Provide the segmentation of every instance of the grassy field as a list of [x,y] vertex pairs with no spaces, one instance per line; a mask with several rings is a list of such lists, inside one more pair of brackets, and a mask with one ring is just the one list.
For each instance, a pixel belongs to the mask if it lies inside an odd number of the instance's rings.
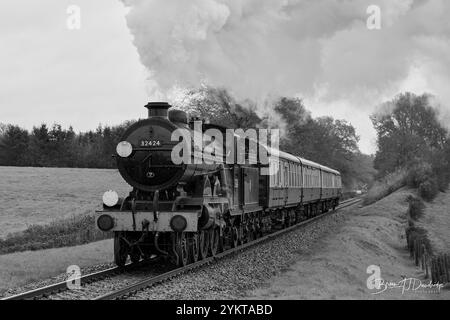
[[131,189],[120,176],[117,170],[58,168],[32,168],[0,167],[0,238],[4,238],[9,233],[25,230],[29,225],[43,225],[48,224],[56,220],[82,214],[91,213],[95,210],[101,208],[102,196],[105,191],[111,189],[117,191],[120,195],[124,195]]
[[19,252],[5,255],[1,255],[0,264],[0,296],[6,291],[10,289],[26,285],[30,283],[50,278],[66,272],[68,266],[76,265],[82,268],[100,264],[110,263],[113,259],[113,244],[111,239],[73,247],[68,250],[65,248],[59,248],[34,251]]

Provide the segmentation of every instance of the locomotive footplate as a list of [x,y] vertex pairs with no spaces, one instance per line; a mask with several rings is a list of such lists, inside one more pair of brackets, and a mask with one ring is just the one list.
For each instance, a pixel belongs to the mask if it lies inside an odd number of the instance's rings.
[[155,217],[153,212],[149,211],[140,211],[135,213],[134,216],[136,229],[133,228],[133,216],[132,211],[96,211],[96,224],[99,229],[103,231],[143,231],[143,226],[148,226],[148,231],[161,232],[171,232],[175,231],[194,232],[198,232],[198,223],[199,213],[197,210],[193,211],[185,211],[158,212],[157,218],[156,222],[154,219]]

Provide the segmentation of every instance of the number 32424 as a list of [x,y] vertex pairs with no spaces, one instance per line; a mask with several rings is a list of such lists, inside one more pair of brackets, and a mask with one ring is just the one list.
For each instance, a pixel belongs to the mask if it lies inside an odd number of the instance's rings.
[[161,144],[160,140],[142,140],[141,143],[141,147],[157,147],[161,146]]

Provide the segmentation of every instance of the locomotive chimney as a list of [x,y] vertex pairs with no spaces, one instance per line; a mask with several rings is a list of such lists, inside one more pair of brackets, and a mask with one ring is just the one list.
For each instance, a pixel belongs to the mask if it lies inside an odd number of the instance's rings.
[[150,102],[145,106],[148,110],[148,116],[151,117],[163,117],[167,118],[168,116],[168,109],[171,108],[171,105],[165,102]]

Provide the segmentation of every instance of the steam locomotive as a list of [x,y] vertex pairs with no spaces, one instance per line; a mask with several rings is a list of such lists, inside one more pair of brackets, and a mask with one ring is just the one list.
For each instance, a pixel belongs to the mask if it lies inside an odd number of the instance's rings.
[[[185,137],[172,142],[175,129],[193,134],[196,121],[189,120],[187,113],[173,109],[166,103],[150,103],[145,106],[148,110],[148,118],[135,123],[126,130],[117,147],[115,156],[120,175],[134,189],[123,199],[114,191],[107,191],[103,196],[103,210],[96,212],[96,225],[101,231],[114,233],[114,259],[117,266],[125,266],[128,256],[133,263],[155,255],[166,257],[178,266],[183,266],[253,240],[276,229],[285,228],[335,208],[341,196],[341,176],[338,171],[290,154],[269,148],[266,144],[257,143],[258,152],[262,147],[270,156],[270,164],[263,163],[258,155],[255,161],[250,161],[252,156],[249,150],[250,138],[233,135],[227,143],[236,149],[240,139],[244,139],[245,153],[244,163],[237,161],[237,152],[232,152],[233,161],[225,161],[225,153],[215,158],[224,161],[197,161],[177,163],[173,162],[173,150],[183,140],[189,148],[196,149]],[[202,121],[199,128],[204,135],[212,129],[226,135],[227,128]],[[269,170],[270,174],[262,174],[263,170],[273,167],[277,170]],[[194,159],[196,152],[189,156]]]

